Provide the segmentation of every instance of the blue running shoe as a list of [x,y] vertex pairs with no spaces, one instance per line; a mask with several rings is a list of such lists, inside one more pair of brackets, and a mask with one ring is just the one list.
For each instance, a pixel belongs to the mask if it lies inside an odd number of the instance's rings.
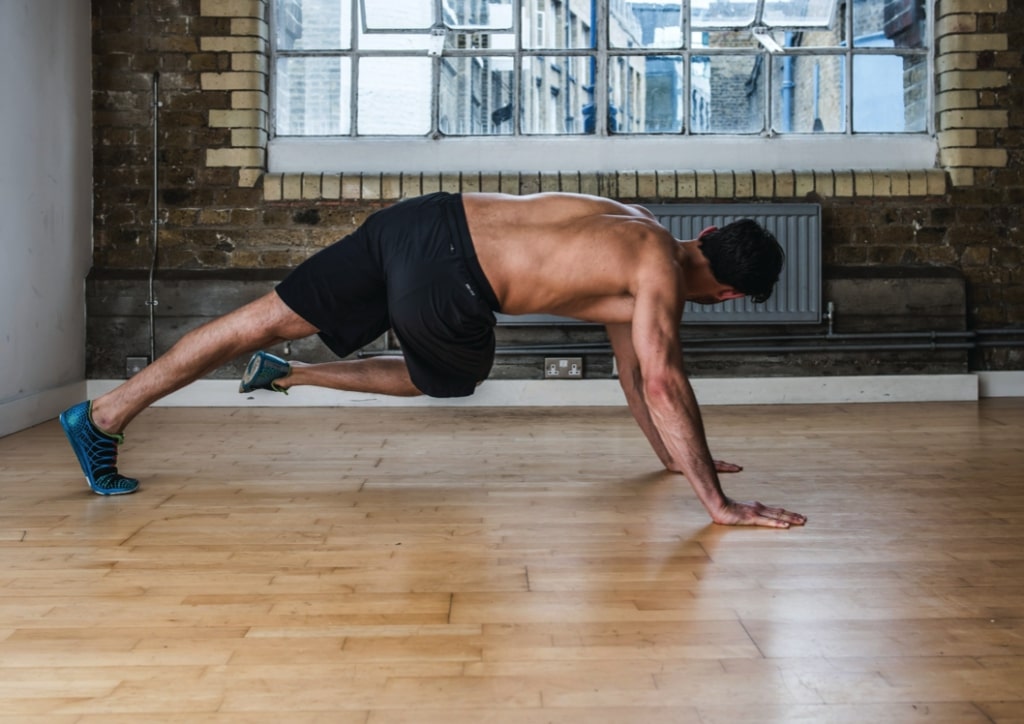
[[280,392],[287,394],[287,390],[276,385],[275,381],[291,374],[291,365],[283,359],[271,354],[259,350],[251,358],[241,380],[239,388],[239,393],[247,393],[258,388]]
[[92,491],[101,495],[121,495],[135,492],[139,486],[138,480],[119,475],[116,468],[117,446],[123,442],[123,435],[110,435],[98,429],[91,419],[91,402],[85,401],[62,412],[59,420],[84,473]]

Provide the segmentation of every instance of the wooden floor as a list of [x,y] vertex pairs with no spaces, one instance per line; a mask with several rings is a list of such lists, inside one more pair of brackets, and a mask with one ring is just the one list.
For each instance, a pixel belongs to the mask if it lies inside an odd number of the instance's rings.
[[0,440],[0,722],[120,724],[143,722],[316,722],[375,724],[587,723],[674,724],[1024,722],[1024,399],[970,403],[706,408],[713,452],[748,469],[724,480],[736,497],[783,504],[810,517],[806,528],[783,531],[712,527],[683,478],[661,473],[625,409],[572,410],[390,409],[152,409],[135,421],[120,466],[144,481],[138,495],[107,499],[89,493],[55,421]]

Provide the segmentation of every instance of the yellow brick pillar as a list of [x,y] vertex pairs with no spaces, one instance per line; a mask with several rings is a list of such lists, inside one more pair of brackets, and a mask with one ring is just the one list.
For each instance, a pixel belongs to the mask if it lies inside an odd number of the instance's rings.
[[225,110],[211,110],[209,120],[211,127],[231,129],[231,147],[206,150],[207,166],[238,168],[238,186],[254,187],[266,171],[266,150],[269,133],[269,105],[268,82],[269,28],[267,21],[268,0],[202,0],[200,14],[205,17],[229,18],[229,34],[225,36],[206,36],[201,39],[201,51],[230,54],[230,71],[201,73],[201,90],[227,92],[230,98],[230,108]]
[[1009,121],[1008,111],[994,106],[994,99],[1009,83],[1009,72],[998,68],[994,58],[1008,51],[1008,36],[1004,33],[982,33],[978,29],[989,26],[987,15],[1007,12],[1007,0],[940,0],[936,5],[935,41],[936,45],[936,105],[940,162],[947,172],[954,186],[974,186],[978,170],[1007,167],[1008,155],[1005,149],[992,147],[993,130],[1007,128]]

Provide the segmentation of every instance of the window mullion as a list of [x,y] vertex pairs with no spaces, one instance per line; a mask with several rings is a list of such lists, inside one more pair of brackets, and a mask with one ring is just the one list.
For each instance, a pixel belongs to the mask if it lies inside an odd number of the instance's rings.
[[278,56],[277,39],[277,14],[279,9],[276,3],[271,6],[268,15],[269,52],[268,93],[269,116],[267,125],[269,138],[276,138],[276,122],[277,114],[276,89],[278,82],[277,60]]
[[518,137],[522,136],[521,122],[523,111],[523,102],[521,77],[522,71],[522,56],[523,46],[521,33],[522,29],[522,0],[513,0],[513,16],[512,20],[514,47],[514,53],[512,79],[513,136]]
[[854,115],[853,100],[853,71],[854,57],[853,53],[854,41],[854,30],[852,2],[847,1],[844,8],[845,12],[844,18],[846,37],[846,59],[844,71],[845,79],[844,85],[846,125],[845,135],[851,136],[853,132],[853,119]]
[[753,24],[754,27],[762,26],[764,25],[763,18],[763,13],[765,0],[757,0],[757,2]]
[[[933,19],[933,13],[937,12],[935,8],[936,3],[925,3],[924,13],[925,32],[924,40],[927,44],[927,55],[926,88],[931,89],[936,88],[936,46],[934,34],[935,26]],[[926,131],[930,134],[936,133],[934,96],[932,91],[928,91],[926,99]]]
[[609,0],[591,0],[591,7],[596,10],[596,17],[592,25],[596,41],[591,49],[591,62],[596,66],[595,71],[593,96],[595,127],[595,135],[602,136],[608,136],[608,108],[610,96],[609,88],[608,35],[609,7]]
[[433,139],[440,139],[440,87],[443,57],[445,50],[444,46],[447,42],[447,33],[448,29],[444,21],[442,4],[442,0],[433,0],[433,17],[434,21],[433,28],[442,28],[445,33],[445,40],[438,55],[431,58],[432,89],[431,98],[430,127],[429,136]]
[[349,137],[357,137],[358,121],[358,78],[360,56],[359,39],[359,31],[361,19],[360,14],[360,3],[352,2],[350,9],[351,20],[350,27],[350,43],[351,51],[349,68],[350,82],[349,104],[350,108],[350,120]]
[[682,89],[683,98],[682,109],[683,117],[682,121],[683,135],[688,136],[692,135],[692,121],[693,117],[691,92],[692,74],[692,47],[691,22],[691,12],[689,0],[684,0],[681,12],[681,27],[683,50],[683,66]]

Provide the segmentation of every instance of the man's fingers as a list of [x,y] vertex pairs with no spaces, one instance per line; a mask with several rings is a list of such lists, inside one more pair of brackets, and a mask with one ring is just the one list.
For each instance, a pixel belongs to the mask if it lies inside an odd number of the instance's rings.
[[731,501],[721,514],[713,516],[716,523],[728,525],[734,525],[757,526],[779,528],[788,528],[794,525],[803,526],[806,522],[806,517],[800,514],[789,511],[783,508],[766,506],[758,502],[739,503]]
[[761,516],[781,521],[790,524],[803,525],[806,521],[806,517],[800,514],[792,512],[782,508],[769,507],[765,506],[761,506]]
[[806,522],[806,517],[800,514],[792,512],[780,507],[774,507],[766,506],[758,502],[754,502],[751,506],[753,514],[751,523],[768,527],[787,528],[793,525],[804,525]]
[[778,509],[777,513],[774,517],[792,524],[803,525],[806,521],[806,517],[800,514],[785,510],[786,509]]
[[714,460],[715,470],[720,473],[733,473],[742,471],[742,466],[719,460]]

